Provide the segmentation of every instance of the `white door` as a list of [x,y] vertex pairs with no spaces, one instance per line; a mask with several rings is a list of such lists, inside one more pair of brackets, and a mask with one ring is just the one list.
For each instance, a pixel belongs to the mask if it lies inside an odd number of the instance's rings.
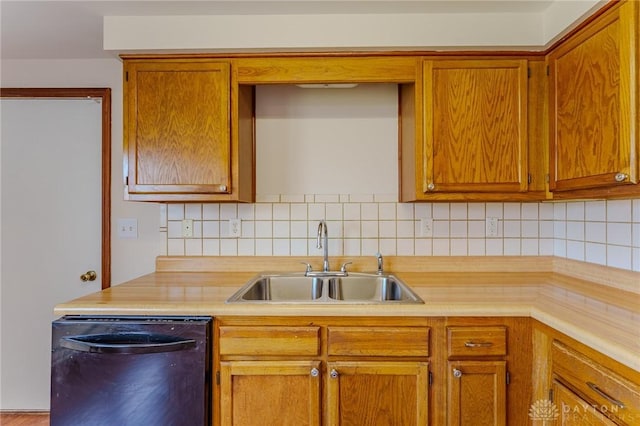
[[[22,99],[4,98],[0,100],[1,132],[1,264],[1,284],[0,410],[49,410],[50,376],[51,324],[54,305],[101,289],[101,145],[102,107],[99,101],[91,99]],[[97,280],[84,282],[79,277],[87,271],[96,271]]]

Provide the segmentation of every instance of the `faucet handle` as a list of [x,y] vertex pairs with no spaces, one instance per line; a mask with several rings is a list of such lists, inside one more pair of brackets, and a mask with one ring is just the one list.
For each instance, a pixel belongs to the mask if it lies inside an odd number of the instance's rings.
[[349,261],[351,262],[347,262],[343,263],[340,269],[341,272],[346,273],[347,273],[347,271],[346,266],[353,263],[353,262]]
[[310,263],[304,262],[299,262],[302,264],[306,265],[305,272],[305,274],[312,272],[312,267]]

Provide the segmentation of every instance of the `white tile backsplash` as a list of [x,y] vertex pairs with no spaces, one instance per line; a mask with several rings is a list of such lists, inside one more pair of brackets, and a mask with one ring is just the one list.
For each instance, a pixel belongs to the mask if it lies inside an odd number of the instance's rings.
[[[329,195],[261,195],[255,204],[224,203],[218,204],[163,204],[160,213],[160,229],[166,237],[167,254],[177,256],[187,255],[224,256],[246,255],[281,256],[320,256],[322,251],[315,248],[318,220],[326,219],[329,232],[329,255],[351,256],[372,255],[379,251],[384,255],[421,256],[484,256],[553,255],[631,270],[640,271],[640,200],[580,201],[545,203],[396,203],[393,195],[351,194]],[[485,221],[487,217],[499,217],[497,238],[485,237]],[[421,237],[419,224],[421,218],[433,218],[433,237]],[[242,231],[239,238],[230,238],[228,222],[230,218],[241,218]],[[185,218],[194,220],[194,237],[182,239],[182,222]]]

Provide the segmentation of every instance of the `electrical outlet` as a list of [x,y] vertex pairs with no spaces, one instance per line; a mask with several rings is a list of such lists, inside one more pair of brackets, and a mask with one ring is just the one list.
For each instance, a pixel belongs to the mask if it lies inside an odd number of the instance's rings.
[[137,229],[138,225],[137,223],[137,219],[133,218],[119,218],[117,222],[118,227],[117,232],[119,239],[138,239],[138,233]]
[[191,219],[186,219],[182,220],[182,234],[183,238],[192,238],[193,236],[193,220]]
[[229,220],[229,237],[233,238],[237,238],[241,236],[241,220],[238,218],[234,218]]
[[498,223],[499,219],[495,217],[487,217],[486,220],[486,237],[498,237],[499,231],[498,227]]
[[431,218],[421,218],[420,221],[420,236],[423,237],[432,237],[433,235],[433,219]]

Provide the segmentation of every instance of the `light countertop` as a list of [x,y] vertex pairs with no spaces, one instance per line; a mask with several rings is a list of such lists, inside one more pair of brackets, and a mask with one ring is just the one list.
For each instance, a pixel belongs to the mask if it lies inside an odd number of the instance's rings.
[[[56,306],[54,314],[123,315],[300,316],[530,316],[640,372],[640,273],[625,271],[555,258],[423,258],[385,258],[388,269],[405,282],[424,300],[425,304],[320,304],[312,302],[307,304],[225,303],[227,299],[259,271],[276,270],[300,271],[298,258],[159,258],[155,272],[116,286]],[[371,260],[358,257],[353,270],[366,270]]]

